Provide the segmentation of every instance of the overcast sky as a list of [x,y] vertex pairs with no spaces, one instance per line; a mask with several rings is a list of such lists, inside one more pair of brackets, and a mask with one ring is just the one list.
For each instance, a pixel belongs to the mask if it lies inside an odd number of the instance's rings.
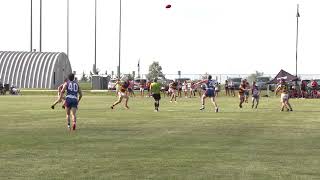
[[[235,73],[251,73],[256,70],[271,74],[275,74],[282,68],[294,74],[295,70],[296,13],[296,5],[300,4],[299,32],[298,73],[307,74],[305,73],[319,74],[320,61],[320,0],[314,0],[160,0],[122,0],[122,50],[121,69],[122,73],[137,71],[138,59],[141,59],[141,73],[147,73],[149,65],[154,61],[158,61],[163,68],[164,73],[176,74],[179,69],[185,74],[218,73],[226,74]],[[94,0],[70,0],[70,59],[73,70],[79,73],[91,71],[94,60]],[[28,51],[30,47],[30,0],[0,0],[0,50]],[[98,0],[97,49],[97,67],[101,70],[116,71],[118,61],[119,0]],[[43,51],[59,51],[66,52],[66,0],[43,0]],[[33,47],[39,50],[39,0],[33,0],[34,6],[34,32]],[[168,4],[172,4],[171,10],[164,7]]]

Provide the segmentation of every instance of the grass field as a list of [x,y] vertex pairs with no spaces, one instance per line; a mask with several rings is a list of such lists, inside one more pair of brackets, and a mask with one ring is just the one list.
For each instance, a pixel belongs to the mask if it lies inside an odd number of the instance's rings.
[[47,95],[35,96],[0,96],[0,179],[162,179],[227,179],[250,179],[254,180],[289,179],[320,179],[320,111],[319,100],[301,99],[291,99],[294,112],[279,112],[279,98],[262,98],[259,110],[251,109],[247,103],[242,110],[237,107],[237,98],[225,97],[218,98],[220,113],[215,113],[212,107],[208,104],[204,112],[199,111],[200,103],[198,98],[187,99],[183,98],[179,99],[177,104],[168,102],[168,97],[161,100],[160,113],[153,112],[153,102],[151,98],[136,97],[129,100],[130,110],[126,110],[121,106],[117,106],[114,111],[108,108],[116,98],[112,96],[97,96],[84,94],[84,98],[79,107],[78,120],[78,131],[69,133],[66,128],[64,111],[58,105],[56,110],[50,110],[50,104],[56,97]]

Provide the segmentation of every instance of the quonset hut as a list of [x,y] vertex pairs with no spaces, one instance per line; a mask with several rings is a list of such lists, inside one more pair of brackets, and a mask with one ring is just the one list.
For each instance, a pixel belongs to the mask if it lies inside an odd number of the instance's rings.
[[72,71],[70,63],[68,58],[65,53],[57,52],[28,52],[6,51],[0,51],[0,82],[7,84],[14,85],[19,88],[41,88],[52,89],[57,88]]

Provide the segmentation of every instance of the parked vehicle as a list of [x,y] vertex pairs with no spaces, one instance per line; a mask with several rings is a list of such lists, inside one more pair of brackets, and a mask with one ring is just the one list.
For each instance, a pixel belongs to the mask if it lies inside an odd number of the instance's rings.
[[229,85],[228,83],[228,86],[231,87],[233,86],[235,90],[238,90],[240,86],[242,78],[229,78],[228,81]]
[[115,85],[117,81],[117,79],[111,79],[108,84],[108,90],[115,90],[116,89]]
[[144,89],[147,90],[147,85],[146,87],[147,81],[146,79],[135,79],[134,82],[134,90],[139,90],[140,88],[141,83],[145,84],[144,85]]
[[267,84],[271,79],[270,77],[266,77],[260,76],[262,77],[257,77],[256,80],[256,84],[259,88],[261,90],[267,90],[267,88],[268,84]]

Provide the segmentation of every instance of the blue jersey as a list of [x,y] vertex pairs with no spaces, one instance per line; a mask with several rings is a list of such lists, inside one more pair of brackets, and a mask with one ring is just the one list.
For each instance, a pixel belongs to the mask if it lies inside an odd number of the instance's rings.
[[216,82],[215,80],[208,80],[206,84],[206,89],[213,89],[214,91]]
[[65,97],[73,98],[77,98],[78,94],[79,87],[78,83],[77,83],[73,81],[68,81],[67,84],[67,96]]

